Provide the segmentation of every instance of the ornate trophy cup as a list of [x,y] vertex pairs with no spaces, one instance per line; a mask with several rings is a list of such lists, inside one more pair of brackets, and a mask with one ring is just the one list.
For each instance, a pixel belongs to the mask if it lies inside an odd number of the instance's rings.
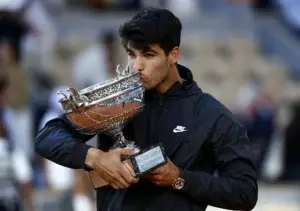
[[[141,152],[136,144],[132,141],[126,140],[123,134],[122,130],[127,122],[129,121],[136,115],[143,110],[144,104],[144,88],[141,82],[139,73],[134,71],[130,70],[128,66],[124,68],[119,64],[116,70],[117,76],[111,79],[94,85],[78,91],[73,88],[68,88],[69,95],[67,95],[61,91],[57,93],[64,96],[59,100],[67,118],[75,130],[83,134],[94,135],[101,133],[108,134],[115,141],[111,149],[118,148],[128,148],[140,151],[138,154],[123,159],[130,159],[131,162],[137,176],[140,176],[166,163],[167,159],[163,149],[162,145],[157,145]],[[95,170],[89,172],[94,188],[99,188],[107,184]]]

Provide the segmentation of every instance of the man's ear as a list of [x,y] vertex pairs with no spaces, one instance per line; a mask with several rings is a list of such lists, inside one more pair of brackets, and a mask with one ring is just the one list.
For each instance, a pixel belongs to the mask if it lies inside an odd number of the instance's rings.
[[178,62],[179,58],[180,51],[179,47],[175,47],[170,51],[169,56],[169,64],[174,64]]

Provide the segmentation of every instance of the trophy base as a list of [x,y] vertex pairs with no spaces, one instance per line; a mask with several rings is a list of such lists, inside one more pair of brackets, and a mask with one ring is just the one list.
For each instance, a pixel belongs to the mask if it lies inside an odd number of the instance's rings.
[[[151,147],[136,154],[127,158],[128,159],[130,160],[136,176],[135,175],[136,178],[148,173],[163,165],[167,163],[168,160],[163,147],[162,144],[152,145]],[[94,170],[93,170],[89,172],[89,173],[92,184],[95,189],[105,186],[110,185]]]

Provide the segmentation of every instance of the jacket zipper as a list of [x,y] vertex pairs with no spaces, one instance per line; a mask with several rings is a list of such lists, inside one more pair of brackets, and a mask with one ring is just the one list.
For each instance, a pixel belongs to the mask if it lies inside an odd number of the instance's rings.
[[163,105],[163,97],[164,96],[160,95],[160,99],[159,106],[162,107]]

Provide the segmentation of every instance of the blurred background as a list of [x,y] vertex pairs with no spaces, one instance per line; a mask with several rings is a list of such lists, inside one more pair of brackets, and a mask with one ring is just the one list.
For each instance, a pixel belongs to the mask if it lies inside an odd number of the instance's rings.
[[[118,31],[120,24],[131,17],[138,9],[149,6],[169,8],[182,20],[183,26],[181,64],[186,65],[192,70],[196,81],[205,92],[209,92],[232,110],[247,128],[252,148],[255,153],[259,177],[259,200],[255,210],[270,211],[282,210],[289,211],[300,210],[300,152],[300,92],[300,0],[295,0],[0,0],[0,164],[0,211],[13,210],[16,205],[25,211],[46,211],[50,210],[79,211],[95,211],[95,194],[86,173],[81,170],[71,170],[42,159],[34,153],[34,142],[36,133],[49,120],[62,113],[56,92],[70,86],[80,89],[114,76],[116,65],[120,63],[126,64],[126,55],[119,42]],[[88,144],[95,144],[95,140],[91,140]],[[220,209],[209,207],[211,211]]]

